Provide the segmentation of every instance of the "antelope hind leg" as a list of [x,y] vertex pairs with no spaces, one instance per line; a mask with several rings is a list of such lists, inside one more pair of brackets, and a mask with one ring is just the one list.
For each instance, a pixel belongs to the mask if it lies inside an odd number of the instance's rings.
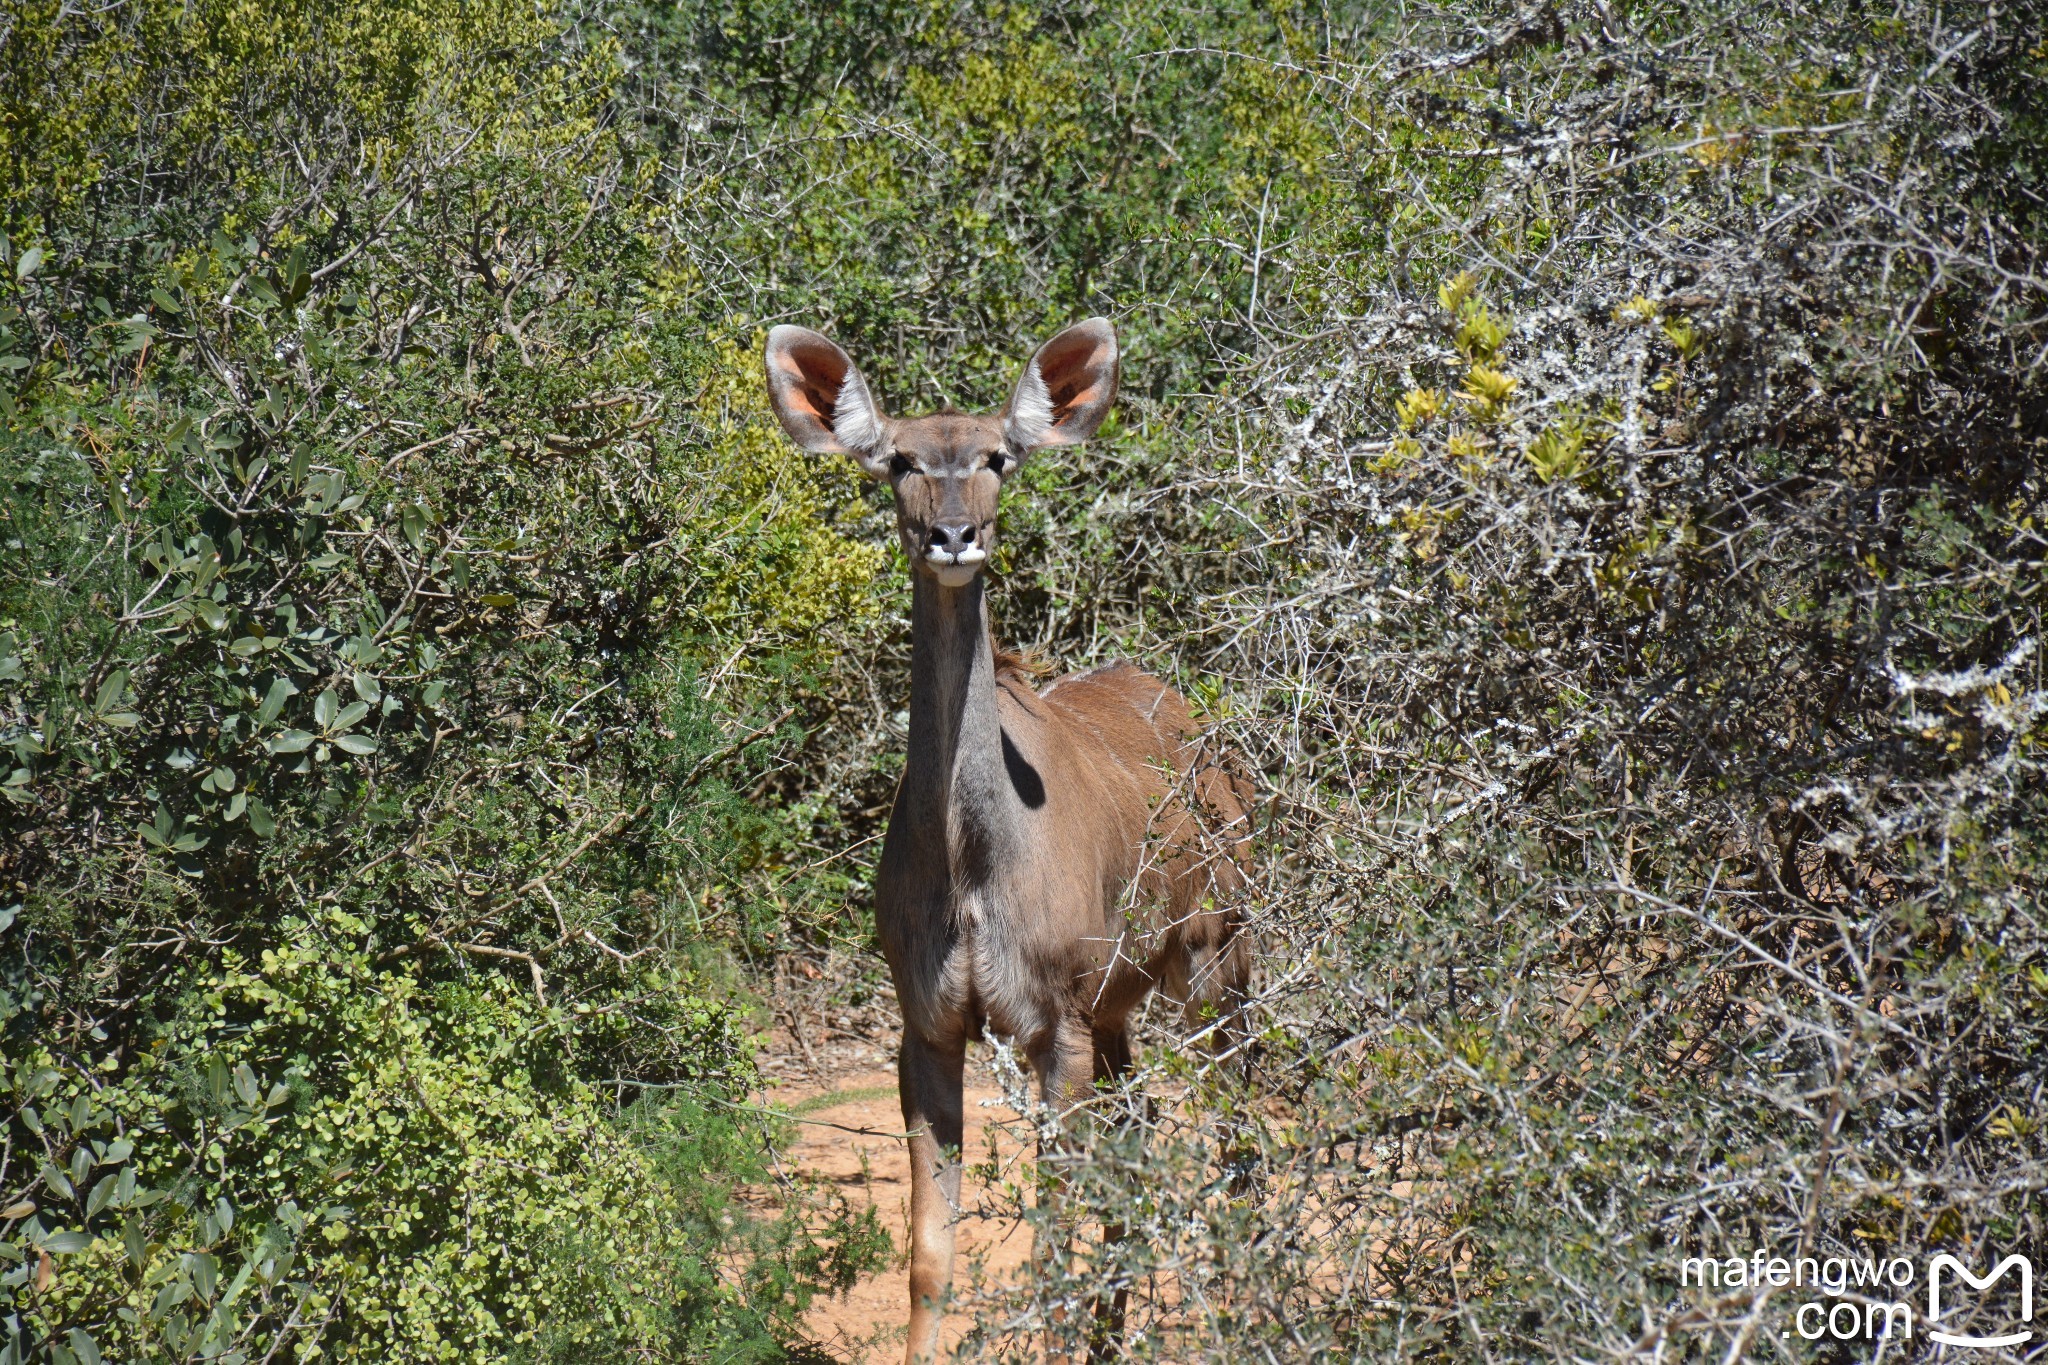
[[[1089,1357],[1091,1361],[1108,1359],[1122,1339],[1128,1301],[1128,1285],[1120,1280],[1109,1295],[1097,1295],[1092,1306],[1093,1327],[1091,1331]],[[1130,1068],[1132,1057],[1128,1028],[1126,1024],[1112,1029],[1096,1028],[1093,1033],[1094,1078],[1098,1084],[1116,1084]],[[1103,1235],[1104,1261],[1109,1262],[1108,1252],[1128,1238],[1128,1225],[1120,1219],[1105,1222]]]
[[[1161,989],[1179,1004],[1188,1035],[1205,1037],[1212,1055],[1240,1089],[1248,1089],[1252,1076],[1253,1049],[1250,1022],[1250,982],[1253,966],[1251,937],[1236,924],[1228,924],[1213,939],[1191,945],[1185,959],[1172,963]],[[1234,1124],[1223,1159],[1233,1195],[1243,1196],[1255,1189],[1261,1158],[1247,1126]]]
[[[1040,1081],[1042,1101],[1057,1115],[1063,1131],[1051,1144],[1041,1141],[1039,1199],[1050,1215],[1034,1238],[1033,1260],[1041,1277],[1051,1279],[1070,1270],[1073,1242],[1078,1229],[1072,1224],[1066,1204],[1066,1177],[1056,1164],[1060,1152],[1073,1146],[1071,1108],[1088,1094],[1095,1060],[1092,1031],[1084,1021],[1068,1020],[1043,1044],[1031,1052],[1030,1059]],[[1044,1340],[1046,1365],[1069,1365],[1069,1314],[1064,1306],[1053,1307]]]

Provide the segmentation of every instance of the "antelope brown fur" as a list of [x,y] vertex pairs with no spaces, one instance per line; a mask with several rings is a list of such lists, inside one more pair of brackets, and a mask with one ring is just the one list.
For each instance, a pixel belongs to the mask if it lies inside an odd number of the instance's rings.
[[992,645],[982,572],[994,547],[999,493],[1034,451],[1085,441],[1115,401],[1119,350],[1109,322],[1095,318],[1064,330],[1035,353],[1001,413],[885,417],[848,355],[820,333],[785,325],[770,331],[765,356],[770,395],[785,430],[809,451],[846,453],[894,492],[899,533],[913,572],[913,643],[908,752],[875,883],[877,925],[904,1017],[898,1079],[912,1166],[909,1362],[936,1357],[941,1303],[950,1283],[959,1195],[964,1046],[983,1031],[1017,1045],[1038,1074],[1045,1102],[1061,1112],[1130,1065],[1129,1014],[1157,986],[1194,1017],[1214,1007],[1216,1044],[1235,1037],[1251,961],[1242,925],[1244,809],[1226,773],[1207,758],[1184,700],[1167,685],[1124,662],[1065,676],[1040,689]]

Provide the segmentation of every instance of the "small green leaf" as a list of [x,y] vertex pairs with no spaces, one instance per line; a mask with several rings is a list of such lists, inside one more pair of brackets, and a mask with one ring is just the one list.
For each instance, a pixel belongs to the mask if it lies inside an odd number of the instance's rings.
[[347,753],[355,755],[365,755],[377,752],[378,742],[373,736],[356,733],[339,735],[333,741],[335,745]]
[[[223,1308],[230,1306],[237,1300],[250,1278],[255,1268],[253,1262],[244,1261],[222,1297]],[[220,1357],[220,1365],[245,1365],[246,1357],[238,1351]]]
[[314,742],[315,736],[308,732],[295,729],[290,729],[266,741],[266,750],[273,754],[290,754],[303,752]]
[[210,1301],[213,1297],[218,1277],[218,1262],[212,1255],[202,1252],[185,1253],[184,1260],[191,1273],[195,1288],[200,1299]]
[[354,701],[345,706],[335,719],[331,728],[337,730],[346,730],[358,723],[368,714],[369,708],[368,704],[362,701]]
[[129,679],[129,671],[124,668],[115,670],[105,679],[98,690],[93,706],[94,713],[102,717],[117,707],[126,691]]
[[252,831],[260,837],[267,838],[275,833],[275,821],[267,806],[259,800],[250,797],[247,804],[247,813]]
[[89,1247],[94,1239],[84,1231],[65,1231],[52,1234],[42,1240],[41,1248],[53,1255],[74,1254]]
[[16,262],[15,273],[17,280],[25,280],[37,270],[46,258],[42,247],[31,247],[22,253]]
[[313,712],[315,724],[323,730],[331,728],[339,707],[338,699],[333,689],[329,688],[322,691],[315,700]]
[[154,1320],[161,1321],[190,1291],[189,1281],[181,1278],[167,1281],[158,1292],[152,1304],[149,1315]]
[[259,724],[267,725],[275,721],[289,697],[296,694],[298,690],[290,680],[280,676],[272,684],[257,713]]
[[358,670],[351,677],[352,686],[358,698],[365,703],[374,704],[380,701],[383,695],[381,685],[375,676]]

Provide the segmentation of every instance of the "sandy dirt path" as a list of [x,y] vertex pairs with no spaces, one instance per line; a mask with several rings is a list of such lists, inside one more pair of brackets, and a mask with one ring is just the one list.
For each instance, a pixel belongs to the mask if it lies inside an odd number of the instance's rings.
[[[874,1206],[897,1248],[896,1263],[856,1284],[846,1295],[816,1301],[805,1319],[806,1330],[824,1356],[846,1365],[894,1365],[902,1359],[908,1292],[904,1260],[908,1246],[909,1171],[894,1071],[878,1069],[871,1060],[829,1069],[823,1080],[794,1078],[771,1085],[762,1096],[766,1103],[804,1119],[782,1157],[799,1172],[834,1183],[856,1207]],[[1030,1230],[1018,1220],[993,1216],[989,1189],[971,1168],[964,1184],[962,1202],[967,1214],[958,1227],[958,1283],[964,1283],[971,1259],[981,1256],[992,1281],[1002,1282],[1017,1274],[1030,1255]],[[1017,1118],[984,1068],[970,1060],[965,1097],[966,1157],[971,1166],[987,1162],[992,1135],[1003,1179],[1018,1181],[1021,1126],[998,1127]],[[948,1315],[941,1346],[957,1345],[968,1324],[963,1312]]]

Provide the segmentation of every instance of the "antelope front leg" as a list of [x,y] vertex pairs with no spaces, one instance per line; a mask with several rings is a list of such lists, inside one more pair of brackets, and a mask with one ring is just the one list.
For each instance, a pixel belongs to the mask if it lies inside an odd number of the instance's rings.
[[899,1055],[899,1091],[911,1164],[910,1253],[910,1313],[906,1365],[926,1365],[937,1360],[942,1300],[950,1285],[955,1245],[955,1221],[960,1201],[964,1042],[945,1046],[931,1044],[906,1032]]

